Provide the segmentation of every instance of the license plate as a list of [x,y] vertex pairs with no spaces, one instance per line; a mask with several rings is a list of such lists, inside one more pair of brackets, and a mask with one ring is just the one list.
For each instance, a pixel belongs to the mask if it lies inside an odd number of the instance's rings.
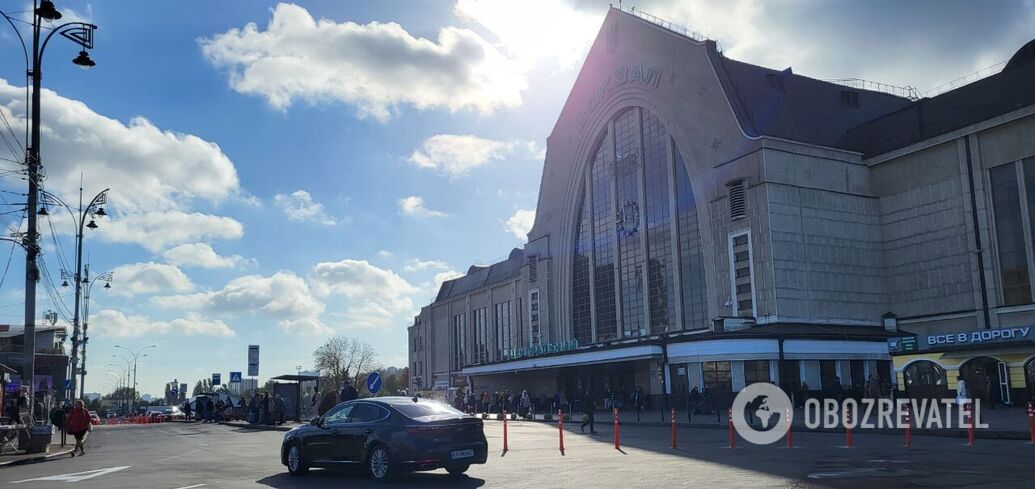
[[459,450],[451,452],[451,459],[469,458],[474,456],[474,449],[468,449],[466,450]]

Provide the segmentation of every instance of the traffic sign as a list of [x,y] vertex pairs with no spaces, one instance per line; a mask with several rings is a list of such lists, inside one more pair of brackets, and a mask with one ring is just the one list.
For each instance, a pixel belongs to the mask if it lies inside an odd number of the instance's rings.
[[72,389],[72,380],[70,379],[65,379],[64,384],[64,390],[66,390],[67,391]]
[[242,373],[240,372],[230,372],[230,377],[229,382],[232,383],[238,383],[242,382]]
[[215,386],[220,385],[221,381],[221,374],[219,373],[213,373],[212,376],[212,383],[211,381],[212,386]]
[[258,376],[259,364],[259,345],[249,345],[248,350],[248,376]]
[[368,376],[366,381],[367,387],[371,394],[376,394],[381,390],[382,386],[382,380],[380,374],[377,372],[371,372]]

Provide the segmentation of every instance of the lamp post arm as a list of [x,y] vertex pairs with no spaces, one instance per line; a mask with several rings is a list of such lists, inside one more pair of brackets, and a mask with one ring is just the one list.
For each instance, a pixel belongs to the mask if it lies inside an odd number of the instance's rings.
[[22,46],[25,62],[27,69],[29,66],[29,60],[28,49],[23,36],[22,36],[20,31],[14,24],[12,19],[9,15],[2,11],[0,11],[0,15],[2,15],[8,22],[16,33]]
[[[83,22],[69,22],[52,29],[50,33],[45,37],[38,51],[36,63],[37,67],[36,69],[41,71],[43,54],[51,38],[56,34],[61,33],[63,36],[84,48],[89,49],[93,49],[93,30],[97,29],[96,25]],[[79,36],[68,34],[75,30]]]

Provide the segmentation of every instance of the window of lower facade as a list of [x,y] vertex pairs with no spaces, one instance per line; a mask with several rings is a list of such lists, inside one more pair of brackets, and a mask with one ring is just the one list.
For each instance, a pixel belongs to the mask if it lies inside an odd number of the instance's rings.
[[512,332],[511,319],[511,301],[508,300],[494,305],[493,319],[496,336],[496,360],[508,359],[510,355],[510,351],[512,347],[511,336]]
[[749,385],[756,383],[764,382],[766,383],[771,382],[770,369],[770,360],[746,360],[744,364],[745,385]]
[[484,363],[488,361],[488,339],[487,308],[481,308],[473,311],[474,329],[474,349],[472,357],[472,362],[476,364]]
[[728,361],[716,361],[712,362],[702,362],[702,369],[703,383],[705,390],[711,392],[728,392],[732,391],[731,363]]
[[459,370],[463,368],[466,363],[465,359],[466,347],[466,314],[463,313],[453,316],[453,347],[452,364],[453,370]]

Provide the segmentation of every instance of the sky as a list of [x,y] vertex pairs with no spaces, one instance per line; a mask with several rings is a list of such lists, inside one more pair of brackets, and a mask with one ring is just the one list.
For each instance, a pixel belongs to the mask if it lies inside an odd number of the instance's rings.
[[[84,239],[84,257],[93,275],[113,271],[111,289],[93,288],[90,305],[86,392],[110,392],[113,376],[126,362],[112,356],[152,345],[137,367],[141,393],[161,394],[164,383],[175,379],[189,384],[213,374],[247,370],[247,345],[261,345],[260,379],[312,368],[312,351],[332,335],[343,334],[372,344],[383,366],[406,366],[406,328],[445,278],[457,276],[474,263],[492,263],[522,244],[534,218],[547,138],[609,5],[607,1],[317,1],[296,3],[116,0],[54,2],[66,20],[96,23],[95,69],[83,72],[70,63],[79,48],[57,36],[45,52],[42,105],[44,188],[74,206],[82,182],[86,199],[109,187],[107,214]],[[758,0],[650,0],[625,3],[717,40],[727,57],[823,79],[858,78],[928,91],[1004,61],[1035,34],[1035,2]],[[26,186],[20,162],[25,130],[25,68],[17,37],[9,26],[0,24],[0,112],[13,128],[0,127],[15,151],[0,143],[0,223],[10,232],[22,228]],[[72,289],[61,287],[61,269],[74,269],[74,225],[67,212],[54,204],[40,224],[45,275],[38,288],[38,316],[58,310],[61,325],[71,321]],[[23,323],[24,252],[0,241],[0,261],[10,262],[0,279],[0,324]],[[29,1],[2,0],[0,10],[28,20]]]

